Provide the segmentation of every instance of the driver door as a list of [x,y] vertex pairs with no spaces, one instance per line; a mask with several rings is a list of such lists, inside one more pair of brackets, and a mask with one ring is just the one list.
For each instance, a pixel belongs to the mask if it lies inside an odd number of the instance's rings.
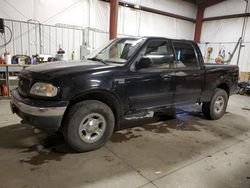
[[151,64],[145,67],[137,67],[133,72],[131,71],[127,77],[125,84],[127,97],[128,101],[127,102],[129,106],[130,110],[134,111],[144,109],[160,107],[171,105],[173,102],[173,98],[174,90],[172,73],[173,75],[173,56],[172,49],[168,40],[162,39],[151,39],[146,43],[144,47],[141,51],[135,63],[135,68],[138,63],[142,57],[151,59]]

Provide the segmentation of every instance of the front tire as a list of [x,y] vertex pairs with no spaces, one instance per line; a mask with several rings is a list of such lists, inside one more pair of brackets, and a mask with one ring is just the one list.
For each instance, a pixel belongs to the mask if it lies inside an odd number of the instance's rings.
[[224,114],[226,110],[228,102],[228,95],[225,90],[217,88],[214,93],[214,95],[211,100],[210,102],[204,102],[202,105],[202,110],[204,115],[206,119],[215,120],[220,119]]
[[95,100],[87,100],[78,103],[71,107],[71,108],[67,114],[65,120],[65,124],[63,128],[63,134],[65,139],[69,146],[70,146],[75,150],[79,152],[84,152],[94,150],[99,148],[103,146],[109,139],[112,135],[115,125],[115,120],[114,115],[110,107],[103,103],[99,101]]

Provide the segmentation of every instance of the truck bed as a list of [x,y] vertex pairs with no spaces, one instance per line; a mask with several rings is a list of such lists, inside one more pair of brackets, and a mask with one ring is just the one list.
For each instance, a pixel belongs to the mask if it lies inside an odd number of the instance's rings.
[[204,64],[205,74],[205,90],[208,90],[212,88],[215,88],[215,85],[224,80],[227,85],[228,89],[229,87],[229,93],[227,94],[231,95],[236,93],[238,89],[237,82],[238,84],[239,74],[239,69],[237,65],[230,65],[220,64],[206,63],[208,64]]

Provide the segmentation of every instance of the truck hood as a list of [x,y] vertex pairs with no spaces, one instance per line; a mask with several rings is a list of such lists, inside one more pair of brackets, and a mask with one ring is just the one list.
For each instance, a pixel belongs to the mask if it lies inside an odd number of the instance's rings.
[[44,79],[51,79],[57,77],[59,77],[65,75],[73,74],[81,72],[96,71],[106,69],[114,66],[112,66],[106,65],[101,62],[95,61],[87,60],[85,61],[62,61],[45,63],[38,65],[32,66],[28,68],[24,69],[23,74],[27,76],[39,79],[41,78]]

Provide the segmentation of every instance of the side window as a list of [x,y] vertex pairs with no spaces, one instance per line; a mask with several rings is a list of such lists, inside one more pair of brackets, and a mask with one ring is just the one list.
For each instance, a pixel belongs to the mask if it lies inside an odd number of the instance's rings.
[[173,42],[174,47],[175,49],[176,63],[175,63],[177,68],[198,68],[198,64],[195,52],[192,45],[188,43],[178,42]]
[[140,53],[141,58],[142,57],[146,57],[151,59],[151,65],[143,69],[147,69],[147,71],[159,71],[163,69],[170,68],[172,68],[171,67],[173,60],[173,55],[168,41],[164,40],[150,40],[142,50]]

